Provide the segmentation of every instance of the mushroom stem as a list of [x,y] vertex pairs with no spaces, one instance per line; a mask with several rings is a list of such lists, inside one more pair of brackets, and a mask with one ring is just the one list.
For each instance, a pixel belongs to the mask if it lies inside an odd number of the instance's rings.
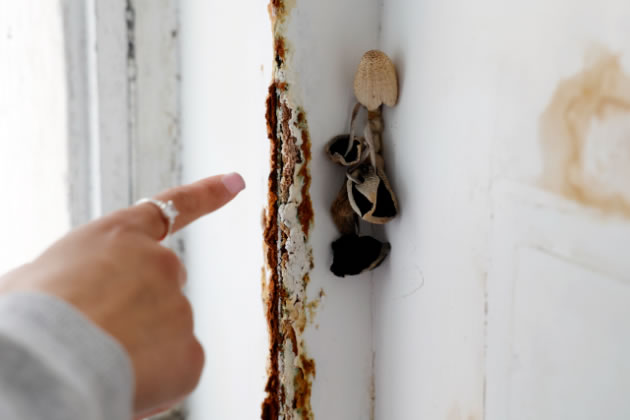
[[347,150],[346,149],[345,155],[347,155],[350,151],[352,147],[354,140],[355,122],[359,112],[361,108],[361,104],[357,102],[354,107],[351,118],[350,125],[350,137]]
[[382,116],[381,106],[376,109],[368,112],[368,123],[370,127],[372,133],[373,141],[376,153],[380,153],[382,149],[382,135],[384,127]]
[[347,192],[346,182],[344,181],[338,194],[330,209],[333,221],[341,234],[345,235],[348,234],[358,234],[358,221],[357,216],[350,204]]
[[369,154],[372,165],[376,170],[377,165],[376,164],[376,149],[372,131],[370,125],[366,124],[364,131],[364,134],[366,142],[368,146]]

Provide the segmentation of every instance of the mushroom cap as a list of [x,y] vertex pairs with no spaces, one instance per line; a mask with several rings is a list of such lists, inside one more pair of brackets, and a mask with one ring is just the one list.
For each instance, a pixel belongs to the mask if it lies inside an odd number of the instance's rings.
[[389,106],[395,106],[398,96],[398,84],[395,66],[386,54],[378,50],[370,50],[363,55],[356,74],[354,82],[354,92],[358,101],[369,110],[377,110],[383,103]]

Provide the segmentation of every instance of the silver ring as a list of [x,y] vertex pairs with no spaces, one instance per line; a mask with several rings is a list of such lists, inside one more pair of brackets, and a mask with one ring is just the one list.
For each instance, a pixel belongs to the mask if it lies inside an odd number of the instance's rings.
[[171,235],[176,218],[179,214],[171,199],[167,202],[151,198],[142,198],[134,204],[138,205],[146,203],[150,203],[158,207],[161,212],[163,217],[168,223],[168,228],[166,236],[167,237]]

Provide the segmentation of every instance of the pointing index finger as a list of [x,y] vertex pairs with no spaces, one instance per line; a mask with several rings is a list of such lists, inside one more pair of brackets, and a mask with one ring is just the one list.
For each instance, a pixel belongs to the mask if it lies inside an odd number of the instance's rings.
[[[165,202],[172,201],[179,214],[176,218],[173,228],[173,232],[181,229],[195,220],[220,208],[233,199],[239,192],[245,188],[245,183],[242,177],[236,173],[214,176],[186,185],[173,188],[159,194],[155,198]],[[156,239],[162,239],[168,231],[168,223],[164,218],[160,210],[155,205],[148,203],[129,208],[129,212],[133,212],[139,228]]]

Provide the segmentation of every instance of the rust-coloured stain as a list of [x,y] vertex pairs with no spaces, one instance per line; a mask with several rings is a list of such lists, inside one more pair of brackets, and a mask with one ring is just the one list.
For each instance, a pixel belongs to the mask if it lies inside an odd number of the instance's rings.
[[[277,108],[277,88],[273,83],[269,89],[266,118],[267,122],[267,132],[270,143],[271,154],[270,163],[270,174],[268,180],[268,197],[267,208],[268,213],[265,219],[264,237],[266,261],[267,266],[271,268],[276,266],[278,261],[278,222],[278,195],[277,197],[278,185],[277,174],[279,166],[276,106]],[[262,406],[262,420],[269,420],[277,419],[279,412],[279,400],[277,396],[280,390],[279,369],[279,362],[277,356],[281,347],[280,343],[281,339],[278,312],[280,301],[279,287],[280,288],[278,271],[272,269],[266,288],[263,292],[266,300],[266,313],[269,331],[270,343],[270,356],[268,374],[268,379],[265,389],[267,395]]]
[[273,26],[275,26],[278,22],[282,22],[288,15],[290,11],[295,5],[296,0],[270,0],[270,2],[268,5],[268,10]]
[[311,401],[311,395],[312,387],[311,378],[315,376],[316,372],[315,364],[313,360],[300,355],[300,360],[301,368],[299,369],[295,379],[295,392],[296,396],[295,401],[295,408],[302,414],[302,418],[306,420],[313,420],[314,416],[312,412]]
[[[269,332],[269,353],[268,380],[265,388],[266,397],[262,405],[262,420],[294,419],[313,420],[311,401],[312,380],[316,372],[314,360],[308,357],[302,336],[308,318],[312,319],[318,300],[307,303],[306,288],[309,282],[308,270],[313,266],[312,255],[307,244],[314,217],[310,194],[311,176],[309,170],[311,155],[311,146],[305,112],[292,104],[289,85],[278,70],[284,69],[287,62],[287,47],[282,25],[292,6],[288,0],[272,0],[269,6],[274,32],[274,80],[270,87],[266,104],[267,131],[271,150],[270,172],[268,182],[267,210],[264,218],[264,240],[266,267],[263,271],[263,293]],[[299,265],[295,265],[296,252],[300,253]],[[301,274],[296,276],[295,266]],[[294,354],[293,359],[286,355]]]
[[294,181],[293,176],[297,164],[302,163],[302,159],[300,155],[300,151],[297,145],[297,139],[292,135],[290,127],[292,115],[292,111],[284,101],[281,105],[282,115],[281,126],[284,139],[281,143],[282,171],[280,190],[280,197],[282,202],[287,202],[289,197],[289,190]]
[[[314,214],[310,192],[311,178],[307,163],[300,168],[299,176],[303,178],[302,195],[302,201],[298,208],[298,213],[304,234],[308,236],[310,227],[314,219]],[[303,111],[298,114],[298,123],[301,125],[302,141],[301,149],[303,158],[306,162],[311,162],[311,145],[310,136],[306,125],[306,119]]]
[[578,203],[609,213],[630,217],[630,78],[624,73],[619,57],[606,51],[600,51],[583,71],[559,84],[549,105],[541,117],[540,124],[541,142],[543,157],[543,183],[546,188]]
[[282,66],[285,61],[286,51],[285,46],[285,42],[284,37],[279,37],[277,38],[276,38],[274,47],[276,63],[277,66]]

